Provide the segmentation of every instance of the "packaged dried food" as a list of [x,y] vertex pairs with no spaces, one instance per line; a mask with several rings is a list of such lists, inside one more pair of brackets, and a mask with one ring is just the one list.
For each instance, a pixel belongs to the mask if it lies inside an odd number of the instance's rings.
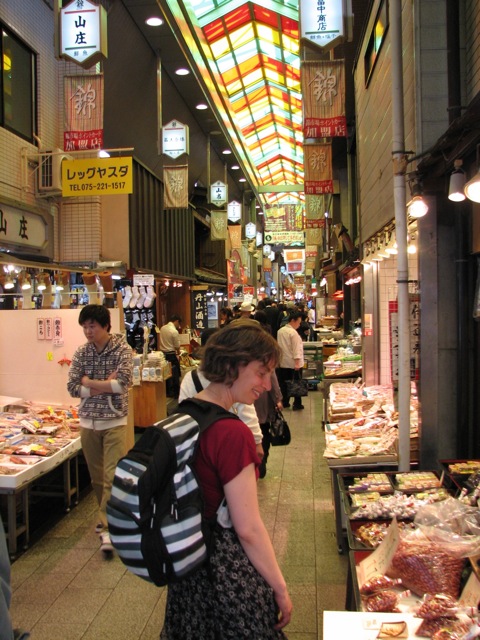
[[426,619],[442,617],[454,617],[458,611],[458,602],[449,595],[440,593],[438,594],[425,594],[422,602],[415,612],[417,616]]
[[360,588],[360,595],[365,596],[371,595],[379,591],[391,589],[401,583],[401,579],[393,579],[388,577],[384,575],[380,574],[373,576],[363,584]]
[[417,537],[415,533],[401,539],[386,575],[395,578],[401,578],[403,584],[418,595],[443,593],[455,598],[459,597],[461,575],[465,560],[453,556],[445,551],[437,544],[432,543],[428,540]]
[[365,601],[365,609],[370,612],[398,612],[398,602],[399,598],[398,594],[390,590],[382,590],[384,591],[379,591],[367,597]]

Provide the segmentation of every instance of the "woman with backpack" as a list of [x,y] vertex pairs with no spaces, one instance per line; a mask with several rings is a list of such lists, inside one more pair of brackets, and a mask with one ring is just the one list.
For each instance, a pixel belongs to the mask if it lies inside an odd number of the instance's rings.
[[[256,638],[264,640],[286,638],[283,629],[291,620],[292,605],[285,580],[278,565],[269,535],[261,518],[257,498],[258,458],[252,433],[242,421],[232,417],[219,419],[201,434],[196,456],[193,464],[205,502],[205,518],[215,520],[208,563],[191,576],[169,585],[164,627],[160,636],[161,640],[183,640],[190,638],[205,640]],[[271,378],[280,357],[277,342],[254,321],[246,320],[231,324],[210,336],[203,355],[201,372],[211,383],[195,398],[227,410],[235,403],[253,404],[271,386]]]

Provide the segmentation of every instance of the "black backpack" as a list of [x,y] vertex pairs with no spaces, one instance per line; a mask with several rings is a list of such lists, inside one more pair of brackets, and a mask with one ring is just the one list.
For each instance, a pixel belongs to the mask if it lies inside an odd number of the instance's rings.
[[233,414],[209,402],[189,399],[182,402],[177,413],[147,428],[135,445],[118,463],[115,473],[110,500],[107,505],[107,518],[111,541],[121,560],[131,572],[159,586],[177,581],[191,574],[207,561],[209,553],[209,543],[215,521],[209,522],[203,517],[203,497],[191,464],[197,448],[199,435],[214,422],[222,418],[238,418]]

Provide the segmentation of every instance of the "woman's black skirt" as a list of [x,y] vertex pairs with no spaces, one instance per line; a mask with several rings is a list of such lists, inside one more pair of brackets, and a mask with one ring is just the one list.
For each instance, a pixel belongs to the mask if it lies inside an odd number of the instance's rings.
[[286,639],[284,631],[275,631],[274,626],[278,621],[278,611],[271,588],[253,566],[246,555],[234,530],[217,527],[214,537],[213,548],[208,567],[203,568],[191,576],[178,583],[169,585],[165,617],[165,624],[160,636],[160,640],[222,640],[226,639],[273,640]]

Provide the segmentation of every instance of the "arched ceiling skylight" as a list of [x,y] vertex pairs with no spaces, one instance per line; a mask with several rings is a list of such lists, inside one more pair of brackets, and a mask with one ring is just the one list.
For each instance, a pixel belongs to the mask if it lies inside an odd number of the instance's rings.
[[287,192],[290,200],[303,199],[303,147],[298,18],[298,2],[250,2],[207,0],[166,0],[197,69],[198,77],[211,97],[212,103],[220,114],[226,131],[250,181],[268,203],[274,203],[284,199]]

